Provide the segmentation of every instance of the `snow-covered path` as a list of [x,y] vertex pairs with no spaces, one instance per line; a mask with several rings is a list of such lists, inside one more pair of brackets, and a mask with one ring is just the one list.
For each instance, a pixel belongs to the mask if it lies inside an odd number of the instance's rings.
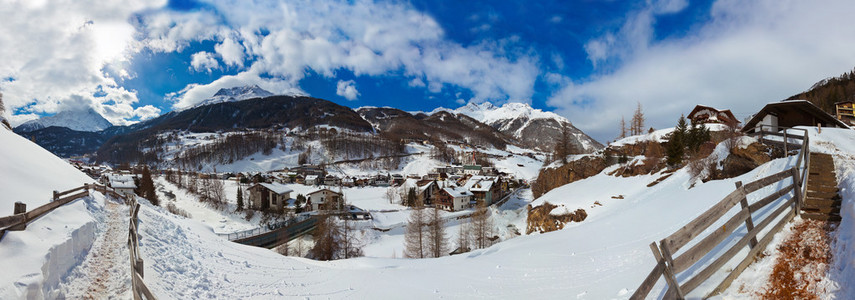
[[127,299],[131,297],[129,254],[126,243],[128,234],[128,207],[108,200],[105,207],[107,212],[106,219],[99,223],[98,237],[89,252],[80,265],[73,269],[61,286],[62,294],[69,299]]

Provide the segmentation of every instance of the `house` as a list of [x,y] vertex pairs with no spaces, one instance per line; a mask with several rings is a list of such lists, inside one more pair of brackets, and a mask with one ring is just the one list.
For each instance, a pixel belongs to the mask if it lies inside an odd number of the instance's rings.
[[765,131],[779,131],[779,127],[812,126],[817,126],[843,128],[849,128],[845,123],[832,116],[813,104],[805,100],[789,100],[786,101],[770,103],[765,106],[746,123],[742,130],[743,132],[760,131],[761,127]]
[[694,124],[708,124],[713,123],[724,124],[732,127],[736,127],[740,123],[730,110],[719,110],[712,107],[701,105],[697,105],[689,114],[687,118]]
[[307,175],[305,178],[305,185],[307,185],[311,186],[320,184],[319,178],[318,175]]
[[122,195],[126,197],[133,197],[135,194],[136,185],[132,176],[128,175],[108,174],[109,182],[109,186],[113,188],[115,192]]
[[479,176],[472,176],[465,184],[463,187],[473,193],[473,200],[480,201],[484,201],[487,206],[491,205],[500,199],[504,196],[503,183],[501,177]]
[[855,126],[855,102],[851,101],[843,101],[835,103],[836,113],[836,118],[850,126]]
[[[321,190],[314,191],[306,195],[307,203],[306,205],[315,211],[332,209],[333,210],[341,210],[344,204],[343,198],[343,194],[333,191],[329,189],[319,189]],[[328,199],[334,203],[335,207],[331,208],[324,207],[325,203]]]
[[296,174],[293,178],[293,183],[300,184],[305,184],[305,176],[304,176],[301,174]]
[[463,174],[473,175],[477,175],[481,173],[482,169],[483,168],[479,165],[464,165],[462,171],[463,169]]
[[256,183],[246,190],[250,192],[250,208],[263,211],[272,210],[279,212],[283,212],[291,199],[290,195],[293,190],[284,185],[277,183]]
[[341,179],[335,176],[331,175],[326,175],[324,178],[324,182],[323,180],[324,185],[331,186],[340,186],[342,182]]
[[421,201],[423,205],[429,205],[433,204],[437,194],[439,187],[434,180],[426,180],[420,179],[408,178],[402,186],[407,193],[412,189],[414,189],[416,195]]
[[391,175],[391,185],[395,185],[398,186],[403,184],[404,182],[404,178],[402,175],[398,174],[395,174]]
[[463,188],[453,186],[440,189],[437,197],[436,204],[438,208],[450,211],[459,211],[467,208],[473,196],[473,193]]
[[341,185],[347,187],[352,187],[356,185],[356,178],[354,177],[345,177],[341,179]]

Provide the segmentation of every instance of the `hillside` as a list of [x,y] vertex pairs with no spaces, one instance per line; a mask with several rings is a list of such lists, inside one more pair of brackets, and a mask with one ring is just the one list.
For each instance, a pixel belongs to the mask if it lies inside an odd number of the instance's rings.
[[807,100],[833,115],[835,111],[834,103],[846,100],[855,100],[855,68],[854,70],[836,77],[831,77],[817,82],[806,91],[792,96],[785,100]]

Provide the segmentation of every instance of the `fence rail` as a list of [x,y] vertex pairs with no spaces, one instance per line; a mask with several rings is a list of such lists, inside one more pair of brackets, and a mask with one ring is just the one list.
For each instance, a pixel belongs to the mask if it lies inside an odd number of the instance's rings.
[[[51,202],[25,213],[26,205],[19,202],[15,203],[15,208],[14,215],[0,218],[0,241],[7,230],[24,230],[29,222],[55,209],[72,201],[89,195],[89,190],[101,191],[103,194],[112,196],[116,198],[124,200],[124,203],[130,205],[130,219],[128,245],[130,255],[132,283],[132,289],[135,300],[144,299],[157,299],[143,283],[143,261],[139,256],[137,227],[138,229],[138,214],[140,206],[133,197],[127,197],[118,193],[113,189],[104,185],[84,183],[81,187],[74,188],[61,192],[57,191],[53,191],[53,197]],[[74,193],[81,190],[83,192]]]
[[[799,213],[807,187],[807,179],[810,162],[808,133],[804,129],[801,136],[786,133],[792,128],[785,128],[783,133],[771,132],[756,133],[783,137],[782,141],[768,140],[763,136],[759,139],[763,142],[771,141],[781,143],[785,150],[792,149],[800,149],[796,166],[745,184],[736,182],[736,189],[706,211],[672,234],[657,243],[651,242],[650,246],[657,264],[636,290],[630,299],[641,299],[646,298],[660,278],[664,277],[668,286],[664,294],[664,299],[683,298],[707,280],[746,247],[750,249],[747,256],[725,277],[707,297],[717,294],[725,290],[750,264],[756,255],[770,243],[774,234],[778,232],[794,217]],[[744,227],[747,233],[717,257],[710,258],[710,263],[681,283],[677,278],[679,274],[694,267],[712,251],[720,246],[738,229]],[[740,204],[740,210],[725,221],[722,226],[707,234],[689,248],[678,254],[678,252],[701,236],[709,227],[723,219],[732,208]],[[784,186],[749,205],[747,195],[776,184]],[[754,214],[768,207],[776,207],[774,211],[754,217]],[[759,234],[769,227],[777,219],[778,221],[758,240]],[[791,193],[794,195],[783,201],[775,201]],[[795,145],[790,144],[792,140],[800,140],[801,144]],[[792,179],[792,184],[786,184],[781,181]]]

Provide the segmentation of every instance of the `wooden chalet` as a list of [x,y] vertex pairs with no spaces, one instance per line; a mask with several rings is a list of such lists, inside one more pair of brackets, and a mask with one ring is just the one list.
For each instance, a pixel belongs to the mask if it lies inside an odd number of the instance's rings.
[[463,188],[457,187],[448,187],[440,189],[437,195],[436,203],[437,207],[449,211],[458,211],[463,210],[469,207],[469,204],[473,196],[473,193]]
[[708,124],[713,123],[724,124],[730,126],[735,127],[740,123],[730,110],[719,110],[712,107],[701,105],[696,105],[696,107],[691,111],[687,117],[692,123],[699,124]]
[[472,176],[463,187],[473,193],[473,200],[478,201],[484,201],[488,206],[499,200],[504,196],[503,185],[503,180],[499,177],[477,176]]
[[836,118],[850,126],[855,126],[855,102],[851,101],[843,101],[835,103],[836,114]]
[[293,202],[290,196],[293,190],[284,185],[277,183],[257,183],[248,188],[250,195],[250,208],[263,211],[271,210],[279,212],[283,212],[286,206],[289,206],[289,202]]
[[[315,211],[322,210],[340,210],[344,207],[343,194],[338,192],[333,191],[325,188],[311,192],[306,195],[307,203],[307,207],[311,207],[310,208]],[[326,200],[331,200],[335,206],[331,208],[325,207]]]
[[778,127],[813,126],[831,127],[842,128],[849,128],[846,124],[806,100],[790,100],[786,101],[770,103],[765,106],[746,123],[742,130],[744,132],[758,131],[761,129],[768,131],[779,131]]

